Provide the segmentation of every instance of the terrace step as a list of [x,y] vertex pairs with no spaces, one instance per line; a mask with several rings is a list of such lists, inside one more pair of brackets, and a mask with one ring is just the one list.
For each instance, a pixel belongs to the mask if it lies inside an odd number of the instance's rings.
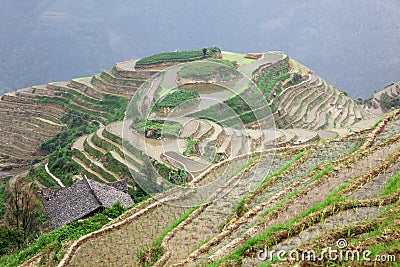
[[99,180],[105,183],[107,183],[110,181],[105,180],[101,175],[91,169],[87,166],[79,159],[74,156],[72,156],[72,160],[73,160],[85,170],[90,173],[97,177],[98,179]]
[[122,158],[116,151],[110,151],[110,153],[113,157],[115,159],[125,165],[129,168],[140,174],[141,172],[141,170],[136,167],[136,166],[132,164],[128,161],[127,160]]
[[95,86],[93,86],[91,82],[92,80],[92,78],[88,77],[86,78],[74,79],[70,81],[67,85],[70,87],[74,88],[91,97],[99,100],[103,100],[104,97],[102,93],[97,90]]
[[290,132],[296,136],[295,140],[293,141],[293,145],[300,145],[316,141],[318,141],[320,138],[317,132],[310,130],[295,128],[297,129],[288,129],[284,131],[286,132]]
[[11,158],[25,160],[31,160],[35,159],[40,158],[43,156],[41,155],[36,155],[35,151],[33,152],[26,151],[22,149],[11,144],[4,143],[6,144],[0,144],[0,153],[4,155],[10,156]]
[[341,112],[336,121],[336,126],[339,127],[343,126],[344,125],[343,121],[344,122],[348,115],[348,107],[350,104],[350,100],[344,100],[346,101],[342,107]]
[[44,113],[51,114],[55,117],[60,118],[65,114],[65,110],[61,107],[58,105],[53,105],[51,104],[47,105],[39,103],[31,104],[24,103],[20,103],[4,101],[0,101],[0,108],[11,111],[29,111],[35,113]]
[[22,130],[26,129],[30,133],[39,134],[45,137],[50,137],[65,128],[62,126],[55,125],[42,121],[36,117],[20,116],[12,114],[10,115],[5,114],[0,111],[0,114],[2,118],[2,121],[0,121],[0,129],[10,129],[17,128]]
[[111,69],[109,68],[110,69],[105,69],[100,73],[100,77],[104,80],[111,84],[113,84],[121,86],[129,86],[133,87],[138,88],[147,80],[145,79],[132,79],[120,77],[115,76]]
[[27,136],[20,133],[12,132],[2,129],[0,132],[0,139],[2,143],[11,144],[15,145],[16,147],[20,147],[28,151],[33,152],[37,151],[37,147],[41,144],[40,140],[31,139],[31,138]]
[[165,162],[171,164],[176,168],[180,168],[185,170],[194,176],[193,177],[193,178],[198,176],[205,171],[211,166],[210,162],[207,161],[201,158],[192,156],[190,157],[186,157],[176,152],[172,151],[170,151],[163,153],[164,157],[165,157],[167,162]]
[[347,121],[346,120],[346,125],[350,126],[351,125],[355,123],[356,122],[355,109],[356,109],[355,102],[353,101],[351,101],[350,105],[349,105]]
[[109,94],[113,94],[119,96],[130,98],[135,93],[137,89],[136,87],[115,85],[108,82],[101,78],[100,75],[95,75],[91,80],[91,84],[95,87],[100,89],[100,90],[105,92]]
[[391,89],[391,93],[393,97],[397,97],[400,96],[400,85],[398,84],[394,85],[393,85]]
[[196,120],[190,120],[190,121],[184,124],[179,134],[180,138],[194,138],[194,136],[196,136],[199,129],[199,122]]
[[218,124],[211,121],[208,121],[208,122],[213,128],[214,129],[212,134],[207,138],[208,140],[215,141],[217,144],[218,142],[218,138],[220,138],[220,136],[224,134],[224,130],[223,127]]
[[[71,149],[73,150],[76,149],[82,153],[91,163],[98,167],[103,171],[114,177],[117,180],[121,180],[121,179],[118,174],[108,170],[103,164],[103,163],[92,157],[84,148],[84,143],[87,138],[87,136],[82,136],[84,137],[79,138],[73,145]],[[104,178],[105,177],[102,177],[106,180],[108,180]]]
[[199,124],[199,128],[196,136],[193,137],[196,139],[201,139],[205,138],[209,135],[213,128],[211,124],[208,121],[204,120],[198,120]]
[[70,86],[69,85],[70,82],[55,82],[47,84],[47,88],[50,90],[57,92],[67,92],[72,91],[72,92],[77,94],[84,95],[84,96],[97,101],[102,101],[102,99],[99,99],[87,94],[81,90],[78,89]]
[[293,144],[293,143],[297,138],[297,137],[296,133],[290,130],[290,129],[288,130],[283,130],[285,137],[286,138],[282,141],[277,143],[277,147],[281,147],[286,146]]
[[[115,128],[111,127],[114,125],[119,124],[122,122],[118,122],[109,125],[105,128],[100,128],[96,133],[100,138],[113,145],[121,152],[125,155],[125,159],[123,159],[117,151],[113,151],[115,152],[119,155],[122,160],[122,161],[126,161],[126,157],[127,158],[130,165],[134,166],[134,165],[131,161],[131,160],[135,162],[139,165],[143,165],[144,164],[143,160],[139,158],[131,152],[126,148],[115,142],[105,137],[104,137],[103,133],[104,129],[105,129],[109,132],[117,136],[119,136],[116,134],[121,134],[121,132],[116,133],[114,132]],[[139,170],[137,166],[130,168],[134,170],[139,173],[140,173],[140,168]]]
[[223,154],[228,158],[231,156],[232,152],[232,140],[235,133],[233,129],[227,128],[225,128],[226,134],[226,136],[222,143],[220,147],[217,148],[217,153]]
[[104,154],[105,154],[108,152],[102,148],[97,146],[92,142],[92,138],[94,134],[95,133],[93,133],[89,135],[86,140],[87,140],[87,142],[89,145],[90,146]]
[[121,78],[142,79],[146,80],[148,79],[159,72],[158,70],[150,70],[152,69],[146,70],[136,70],[135,67],[136,60],[129,60],[131,61],[127,61],[116,63],[115,67],[112,69],[112,73],[116,76],[123,77]]

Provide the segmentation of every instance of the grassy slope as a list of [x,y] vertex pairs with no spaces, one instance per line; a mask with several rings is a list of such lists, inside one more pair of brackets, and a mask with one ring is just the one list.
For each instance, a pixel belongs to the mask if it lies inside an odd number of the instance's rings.
[[242,65],[251,63],[255,61],[254,59],[249,59],[244,57],[245,55],[246,54],[235,53],[226,51],[222,51],[223,59],[225,59],[231,61],[235,61],[239,64]]

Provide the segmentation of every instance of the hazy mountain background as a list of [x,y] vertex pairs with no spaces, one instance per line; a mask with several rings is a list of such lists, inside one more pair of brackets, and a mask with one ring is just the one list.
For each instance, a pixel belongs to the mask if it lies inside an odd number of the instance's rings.
[[55,81],[68,80],[75,77],[88,76],[96,73],[118,61],[137,58],[164,51],[200,48],[206,46],[219,46],[224,50],[240,52],[251,52],[281,50],[303,63],[334,85],[349,92],[353,98],[369,96],[372,92],[389,83],[400,80],[400,2],[396,0],[364,0],[306,1],[286,0],[272,1],[240,0],[207,1],[171,0],[144,1],[120,0],[109,1],[103,0],[1,0],[0,17],[0,92]]

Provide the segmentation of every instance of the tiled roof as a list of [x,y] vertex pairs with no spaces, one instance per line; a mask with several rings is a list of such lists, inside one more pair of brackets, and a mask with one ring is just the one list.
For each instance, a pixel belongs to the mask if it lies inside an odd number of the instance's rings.
[[127,193],[127,187],[125,182],[118,182],[107,184],[100,183],[89,179],[84,178],[84,179],[74,184],[70,187],[55,189],[45,189],[42,191],[41,198],[47,214],[53,227],[57,228],[82,218],[102,208],[110,207],[119,200],[124,208],[133,204],[135,204]]

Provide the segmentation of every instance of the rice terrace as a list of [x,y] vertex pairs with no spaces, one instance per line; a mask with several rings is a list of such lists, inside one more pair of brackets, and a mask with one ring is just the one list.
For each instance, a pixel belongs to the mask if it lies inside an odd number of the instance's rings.
[[1,221],[0,266],[312,266],[400,266],[400,81],[389,84],[366,99],[355,100],[285,53],[276,51],[242,54],[224,51],[217,47],[207,47],[195,50],[167,52],[121,62],[93,76],[33,86],[4,94],[0,101],[0,168],[2,177],[0,187],[0,215]]

